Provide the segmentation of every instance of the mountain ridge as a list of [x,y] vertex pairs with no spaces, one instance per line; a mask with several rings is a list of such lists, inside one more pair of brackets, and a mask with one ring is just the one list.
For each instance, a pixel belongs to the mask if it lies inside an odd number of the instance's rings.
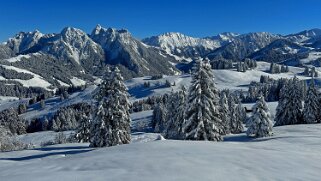
[[[256,32],[241,34],[227,32],[216,35],[201,38],[189,36],[178,32],[170,32],[146,38],[140,40],[136,38],[126,29],[105,28],[98,24],[89,34],[80,29],[72,27],[65,27],[58,33],[44,34],[37,30],[30,32],[20,32],[4,43],[0,44],[0,64],[6,66],[11,66],[19,70],[28,70],[47,81],[54,88],[61,86],[71,85],[77,83],[74,81],[90,83],[94,81],[95,77],[102,75],[106,66],[118,66],[126,79],[149,75],[157,75],[162,74],[169,75],[178,74],[182,70],[186,71],[184,67],[189,66],[193,60],[207,58],[211,60],[223,58],[235,61],[241,61],[247,58],[252,58],[269,62],[283,62],[290,58],[305,59],[304,62],[313,61],[321,57],[317,56],[320,50],[321,30],[317,29],[305,30],[300,32],[287,35],[282,35],[265,32]],[[3,85],[7,81],[14,82],[14,79],[3,79]]]

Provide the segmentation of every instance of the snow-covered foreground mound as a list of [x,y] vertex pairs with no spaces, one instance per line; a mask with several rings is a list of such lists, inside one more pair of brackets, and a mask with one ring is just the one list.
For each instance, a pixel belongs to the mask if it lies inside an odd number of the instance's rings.
[[299,125],[278,127],[274,129],[274,137],[252,140],[242,134],[225,137],[225,141],[220,143],[199,141],[176,141],[172,140],[152,141],[145,143],[141,142],[113,147],[96,149],[88,148],[88,144],[72,144],[58,145],[40,149],[0,153],[0,176],[1,180],[96,180],[137,180],[141,181],[160,180],[319,180],[321,176],[321,124],[316,125]]

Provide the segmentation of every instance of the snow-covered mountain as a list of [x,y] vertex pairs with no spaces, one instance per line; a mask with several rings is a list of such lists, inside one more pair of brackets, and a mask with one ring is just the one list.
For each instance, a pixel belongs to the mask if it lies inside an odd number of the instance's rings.
[[195,58],[204,56],[204,55],[213,50],[221,46],[221,42],[219,39],[201,38],[196,38],[185,35],[181,33],[177,33],[171,32],[170,33],[166,33],[158,36],[154,36],[141,40],[146,44],[153,46],[158,47],[166,51],[167,53],[175,55],[179,57],[186,58]]
[[[314,28],[316,29],[307,30],[297,33],[284,36],[276,34],[272,34],[267,32],[256,32],[243,34],[231,33],[229,32],[221,33],[215,36],[210,36],[203,38],[195,38],[179,33],[168,33],[143,39],[142,41],[146,44],[157,47],[163,50],[181,60],[184,59],[190,60],[207,57],[211,59],[223,58],[227,59],[231,59],[235,61],[253,57],[252,55],[269,45],[268,49],[281,49],[278,53],[282,53],[282,56],[273,56],[274,60],[264,59],[268,62],[274,61],[278,62],[282,61],[287,57],[292,57],[298,53],[302,53],[302,51],[295,50],[291,51],[291,45],[288,48],[284,46],[282,51],[282,44],[291,44],[295,46],[299,44],[304,51],[312,51],[312,49],[317,49],[321,47],[320,43],[321,41],[321,29]],[[272,45],[271,43],[277,40],[281,40]],[[261,52],[266,52],[266,50],[262,50]],[[275,60],[279,57],[279,60]]]
[[14,36],[16,37],[11,38],[7,41],[6,46],[10,48],[16,54],[18,54],[25,51],[29,49],[37,44],[41,37],[43,37],[43,34],[37,30],[36,30],[32,32],[21,32],[16,35]]
[[221,33],[215,36],[209,37],[207,37],[205,38],[210,39],[216,41],[220,41],[221,45],[224,45],[231,42],[237,38],[240,34],[236,33],[228,32],[223,32],[225,33]]
[[321,36],[318,38],[313,42],[312,42],[310,46],[314,48],[320,49],[321,47]]
[[101,47],[97,44],[84,32],[82,30],[70,27],[65,27],[60,33],[56,34],[48,34],[44,35],[38,31],[31,33],[20,33],[14,38],[9,40],[6,45],[12,49],[16,54],[40,53],[48,55],[51,55],[59,60],[61,60],[61,64],[71,63],[72,64],[82,66],[85,70],[90,71],[94,65],[100,65],[103,60],[104,62],[104,53]]
[[315,28],[314,29],[306,30],[302,31],[298,33],[292,34],[290,34],[286,36],[285,37],[290,40],[299,43],[310,43],[314,40],[321,37],[321,29]]
[[[119,30],[97,26],[90,35],[79,29],[71,27],[64,28],[60,33],[48,34],[43,34],[38,31],[30,32],[21,32],[6,42],[0,45],[0,65],[6,66],[2,71],[2,75],[12,75],[3,77],[0,81],[1,86],[6,87],[1,90],[10,90],[5,92],[12,97],[16,89],[13,84],[23,89],[31,87],[40,87],[46,90],[52,90],[60,86],[66,86],[83,84],[87,82],[93,82],[96,76],[100,76],[107,65],[118,65],[120,68],[124,77],[129,78],[146,75],[164,74],[169,75],[177,73],[179,71],[171,64],[177,62],[174,58],[163,51],[146,45],[131,36],[127,30]],[[47,84],[30,84],[32,75],[44,80]],[[23,77],[18,72],[24,72],[29,76]]]
[[127,30],[118,30],[111,28],[106,29],[98,25],[92,32],[90,37],[104,49],[106,57],[106,62],[109,64],[117,64],[122,65],[120,69],[124,70],[124,67],[131,71],[131,74],[134,76],[142,75],[163,74],[172,74],[176,72],[176,69],[169,62],[175,62],[175,59],[170,56],[161,53],[161,51],[153,47],[147,46],[138,40],[133,37]]
[[[58,34],[51,38],[48,38],[46,44],[42,47],[41,52],[47,53],[52,55],[56,57],[61,60],[72,60],[81,65],[85,65],[85,69],[90,69],[86,66],[90,66],[99,65],[100,61],[104,61],[104,53],[101,47],[97,44],[84,32],[82,30],[70,27],[67,27],[62,30],[60,34]],[[98,63],[93,62],[97,61]],[[90,63],[87,61],[91,61]]]
[[251,54],[257,51],[271,43],[273,41],[280,38],[280,36],[265,32],[260,32],[258,33],[250,33],[237,36],[234,40],[227,44],[215,50],[209,54],[208,55],[209,59],[214,59],[219,57],[223,57],[227,59],[237,60],[241,60],[245,58]]
[[262,61],[267,60],[278,63],[288,59],[294,58],[301,54],[308,52],[310,49],[306,47],[304,47],[298,44],[286,39],[279,39],[274,41],[265,47],[256,52],[249,56],[254,59]]
[[[162,74],[171,75],[179,72],[178,68],[183,69],[189,66],[193,60],[206,57],[212,59],[221,58],[230,59],[234,61],[242,60],[245,58],[253,58],[264,61],[271,62],[280,62],[293,59],[298,59],[298,62],[307,62],[315,61],[320,57],[318,52],[321,46],[321,30],[317,29],[307,30],[294,34],[283,36],[265,32],[241,34],[231,33],[222,33],[215,36],[210,36],[203,38],[197,38],[178,33],[168,33],[139,40],[132,36],[129,31],[122,29],[104,28],[97,24],[90,35],[78,28],[66,27],[60,33],[44,34],[37,30],[32,32],[21,32],[0,45],[0,65],[5,66],[2,74],[7,75],[0,80],[1,86],[5,86],[5,90],[10,90],[10,94],[16,90],[12,85],[15,85],[24,90],[27,87],[40,87],[50,91],[59,86],[79,85],[79,83],[93,82],[96,76],[101,76],[106,66],[114,65],[118,65],[123,75],[126,79],[134,77],[149,75]],[[33,81],[32,76],[47,81],[40,84],[29,84]],[[25,77],[22,76],[19,72],[20,70],[29,75]]]

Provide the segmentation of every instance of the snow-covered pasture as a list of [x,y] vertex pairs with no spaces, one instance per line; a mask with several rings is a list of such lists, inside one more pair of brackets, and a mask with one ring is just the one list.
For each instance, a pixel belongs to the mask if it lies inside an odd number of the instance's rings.
[[[141,181],[148,180],[318,180],[321,176],[321,131],[321,124],[281,126],[273,128],[273,137],[254,139],[248,138],[245,133],[225,136],[223,142],[189,141],[164,140],[159,134],[151,133],[151,124],[152,110],[131,114],[132,143],[128,145],[122,145],[113,147],[94,149],[88,147],[89,143],[70,143],[39,148],[41,144],[53,140],[58,133],[49,131],[21,135],[17,138],[24,143],[30,143],[37,148],[28,150],[0,153],[0,180],[137,180]],[[299,74],[303,72],[303,68],[290,67],[290,73],[272,74],[267,73],[270,63],[259,62],[257,68],[243,73],[232,70],[213,70],[218,89],[242,89],[247,90],[251,81],[259,81],[261,75],[267,75],[273,78],[290,78],[297,74],[299,79],[310,79]],[[135,78],[126,82],[132,101],[145,98],[154,95],[161,95],[178,89],[183,85],[189,87],[191,79],[190,75],[180,75],[176,76],[167,76],[158,80],[152,80],[148,77]],[[61,100],[57,97],[51,98],[45,101],[46,105],[44,109],[39,109],[39,105],[30,106],[27,112],[20,116],[29,119],[44,116],[53,113],[62,107],[81,102],[91,102],[91,96],[95,90],[96,86],[91,86],[84,91],[71,94],[68,99]],[[277,102],[268,103],[273,120]],[[4,108],[8,105],[17,106],[20,100],[5,102],[0,108]],[[175,82],[175,86],[169,87],[163,86],[167,79],[171,83]],[[144,82],[148,81],[152,86],[144,88]],[[254,104],[245,104],[246,108],[251,108]],[[64,132],[68,136],[72,132]]]
[[[137,180],[141,181],[158,180],[318,180],[321,176],[321,131],[321,123],[312,125],[295,125],[278,127],[274,129],[274,136],[260,139],[251,139],[242,134],[226,136],[224,142],[188,141],[160,140],[155,138],[146,141],[140,141],[127,145],[96,149],[88,148],[88,144],[65,144],[46,147],[47,148],[0,153],[0,172],[1,180],[114,180]],[[137,140],[135,134],[132,140]]]
[[[261,74],[269,77],[274,79],[287,78],[291,78],[296,75],[300,80],[311,79],[311,78],[301,75],[305,68],[292,67],[288,67],[290,71],[286,73],[274,74],[269,74],[270,63],[262,62],[257,62],[258,65],[255,69],[244,72],[238,72],[234,69],[229,69],[213,70],[214,75],[217,88],[222,89],[238,90],[241,89],[247,91],[249,84],[253,81],[259,82]],[[126,85],[128,86],[130,95],[132,96],[131,99],[132,100],[142,99],[148,96],[155,96],[164,94],[169,93],[173,90],[175,91],[180,89],[182,85],[188,88],[192,79],[188,73],[183,75],[169,76],[164,76],[164,78],[156,80],[151,80],[150,76],[136,78],[126,81]],[[167,87],[164,86],[166,80],[173,84],[175,83],[175,86]],[[144,87],[145,82],[150,82],[150,87]],[[317,82],[321,80],[320,78],[316,78]]]

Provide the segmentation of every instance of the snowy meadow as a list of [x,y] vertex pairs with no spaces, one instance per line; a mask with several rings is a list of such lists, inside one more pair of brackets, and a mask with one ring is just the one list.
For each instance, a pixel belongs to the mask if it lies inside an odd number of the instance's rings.
[[[295,95],[297,90],[302,95],[299,83],[307,77],[298,75],[304,69],[292,68],[286,73],[276,74],[265,73],[271,68],[269,64],[260,61],[253,69],[241,73],[236,70],[211,70],[206,63],[199,62],[194,68],[194,74],[188,75],[166,76],[157,80],[153,80],[146,77],[132,79],[123,83],[119,74],[111,73],[110,77],[119,77],[111,79],[105,79],[100,87],[93,86],[86,88],[82,93],[77,92],[62,100],[51,98],[44,101],[45,108],[30,107],[20,116],[29,119],[35,116],[52,114],[64,106],[81,102],[93,103],[91,95],[100,95],[96,104],[101,111],[96,111],[97,116],[89,117],[85,114],[79,118],[80,124],[73,129],[72,122],[64,122],[61,116],[53,119],[55,126],[54,130],[22,134],[15,137],[16,141],[22,144],[29,145],[25,150],[4,152],[0,153],[0,175],[3,180],[79,180],[199,180],[319,180],[320,176],[321,142],[320,127],[316,114],[305,114],[305,112],[315,112],[315,106],[307,107],[315,97],[305,99],[302,117],[287,112],[278,101],[270,102],[264,101],[273,98],[263,92],[253,92],[253,96],[259,97],[256,102],[247,101],[252,99],[250,94],[243,95],[245,100],[243,104],[234,96],[242,96],[242,91],[247,92],[248,85],[254,81],[262,81],[262,77],[267,75],[271,78],[291,78],[296,74],[298,79],[293,79],[296,90],[288,88],[282,91],[291,91]],[[128,98],[117,100],[111,99],[109,104],[109,90],[114,89],[109,85],[119,85],[118,95],[112,98],[126,96],[125,84],[130,94]],[[284,93],[283,102],[288,106],[295,102],[295,96],[286,97]],[[135,111],[125,107],[117,107],[114,102],[125,101],[122,105],[130,104],[134,105]],[[117,121],[123,124],[114,125],[110,115],[116,115],[121,114]],[[307,97],[312,94],[314,84],[310,84],[306,90]],[[10,104],[18,106],[22,100],[12,100]],[[161,82],[171,82],[171,86],[159,86]],[[156,104],[149,103],[145,98],[156,99]],[[105,108],[114,106],[120,113]],[[206,92],[206,99],[198,96],[204,96],[199,92]],[[272,127],[278,123],[285,126]],[[71,131],[66,128],[65,124],[69,124]],[[294,123],[286,121],[295,121],[295,117],[298,122]],[[309,120],[311,124],[306,124],[305,120]],[[262,90],[261,86],[256,89],[258,91]],[[146,87],[146,79],[150,83]],[[230,92],[226,89],[235,90]]]

